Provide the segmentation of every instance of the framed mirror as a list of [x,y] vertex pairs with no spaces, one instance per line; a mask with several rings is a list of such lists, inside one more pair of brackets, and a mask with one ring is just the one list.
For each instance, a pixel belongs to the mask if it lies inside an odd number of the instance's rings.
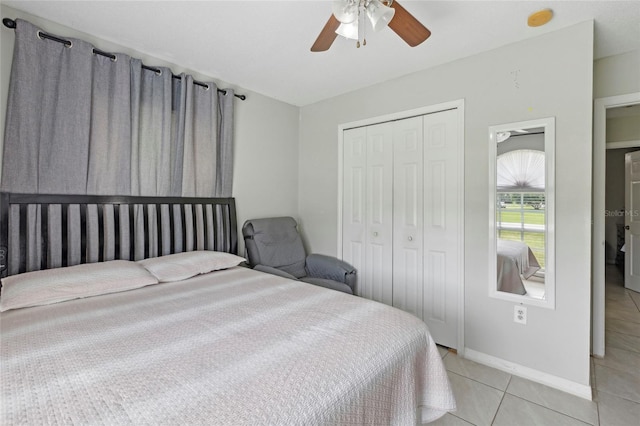
[[490,171],[489,190],[489,215],[490,219],[489,252],[490,269],[489,292],[491,297],[555,309],[554,228],[554,180],[555,119],[551,117],[541,119],[493,126],[489,127],[489,167]]

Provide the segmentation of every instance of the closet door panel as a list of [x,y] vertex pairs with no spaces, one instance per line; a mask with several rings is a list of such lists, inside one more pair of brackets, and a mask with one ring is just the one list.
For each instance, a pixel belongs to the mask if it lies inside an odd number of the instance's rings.
[[394,176],[393,183],[394,204],[393,211],[394,222],[393,229],[393,306],[411,313],[422,318],[423,282],[423,212],[423,123],[422,116],[398,121],[394,123],[393,144],[394,142],[393,163]]
[[452,110],[424,116],[424,194],[425,198],[424,213],[424,259],[425,267],[423,309],[423,318],[429,327],[435,341],[445,346],[456,348],[457,344],[458,310],[458,286],[462,265],[458,265],[460,236],[459,217],[462,207],[459,195],[459,189],[463,182],[459,182],[458,157],[463,154],[459,151],[457,128],[457,110]]
[[[351,264],[359,271],[364,271],[365,265],[366,215],[366,176],[367,172],[366,163],[367,143],[366,128],[347,129],[343,133],[343,182],[342,239],[343,259]],[[359,272],[356,287],[356,293],[359,294],[364,282],[364,275]]]
[[366,224],[364,281],[362,281],[361,294],[365,297],[387,304],[392,304],[393,213],[393,139],[392,123],[383,123],[367,127],[367,163],[365,208]]
[[430,249],[426,254],[426,298],[428,301],[427,308],[429,321],[436,321],[442,324],[446,323],[447,306],[446,287],[447,278],[446,274],[447,252]]

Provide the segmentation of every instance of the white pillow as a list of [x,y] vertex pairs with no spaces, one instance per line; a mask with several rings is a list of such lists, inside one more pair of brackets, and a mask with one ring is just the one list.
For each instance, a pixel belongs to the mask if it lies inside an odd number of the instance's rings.
[[135,262],[123,260],[114,260],[103,262],[86,264],[18,274],[2,279],[2,288],[0,296],[0,312],[19,308],[51,304],[69,300],[128,290],[159,283],[157,279],[146,270]]
[[193,276],[236,266],[246,259],[230,253],[204,250],[179,253],[141,260],[137,262],[143,266],[161,282],[168,282],[184,280]]

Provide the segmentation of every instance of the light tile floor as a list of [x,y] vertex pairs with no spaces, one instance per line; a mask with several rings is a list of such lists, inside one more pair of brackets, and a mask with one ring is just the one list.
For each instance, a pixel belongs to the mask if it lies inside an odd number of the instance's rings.
[[640,294],[624,288],[622,275],[615,266],[608,266],[606,288],[606,340],[605,355],[603,359],[592,358],[592,382],[594,401],[589,401],[557,390],[459,357],[443,348],[439,348],[457,400],[458,411],[447,414],[431,425],[506,425],[510,426],[583,425],[610,426],[640,426]]

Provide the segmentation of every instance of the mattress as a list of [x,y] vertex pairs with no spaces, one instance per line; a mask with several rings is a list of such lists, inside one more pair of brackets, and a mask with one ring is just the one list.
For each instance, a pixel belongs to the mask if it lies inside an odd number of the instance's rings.
[[530,247],[523,242],[499,239],[497,241],[497,271],[498,291],[508,292],[523,295],[527,293],[521,277],[528,279],[541,268]]
[[519,273],[526,279],[530,278],[536,272],[540,269],[540,265],[534,254],[529,246],[523,242],[517,241],[498,239],[497,248],[499,254],[509,257],[514,260]]
[[8,311],[0,314],[1,393],[0,424],[190,424],[245,425],[380,424],[409,425],[432,420],[455,408],[455,402],[442,360],[424,322],[411,315],[380,303],[240,267],[234,267],[181,281],[151,285],[143,288],[54,304]]

